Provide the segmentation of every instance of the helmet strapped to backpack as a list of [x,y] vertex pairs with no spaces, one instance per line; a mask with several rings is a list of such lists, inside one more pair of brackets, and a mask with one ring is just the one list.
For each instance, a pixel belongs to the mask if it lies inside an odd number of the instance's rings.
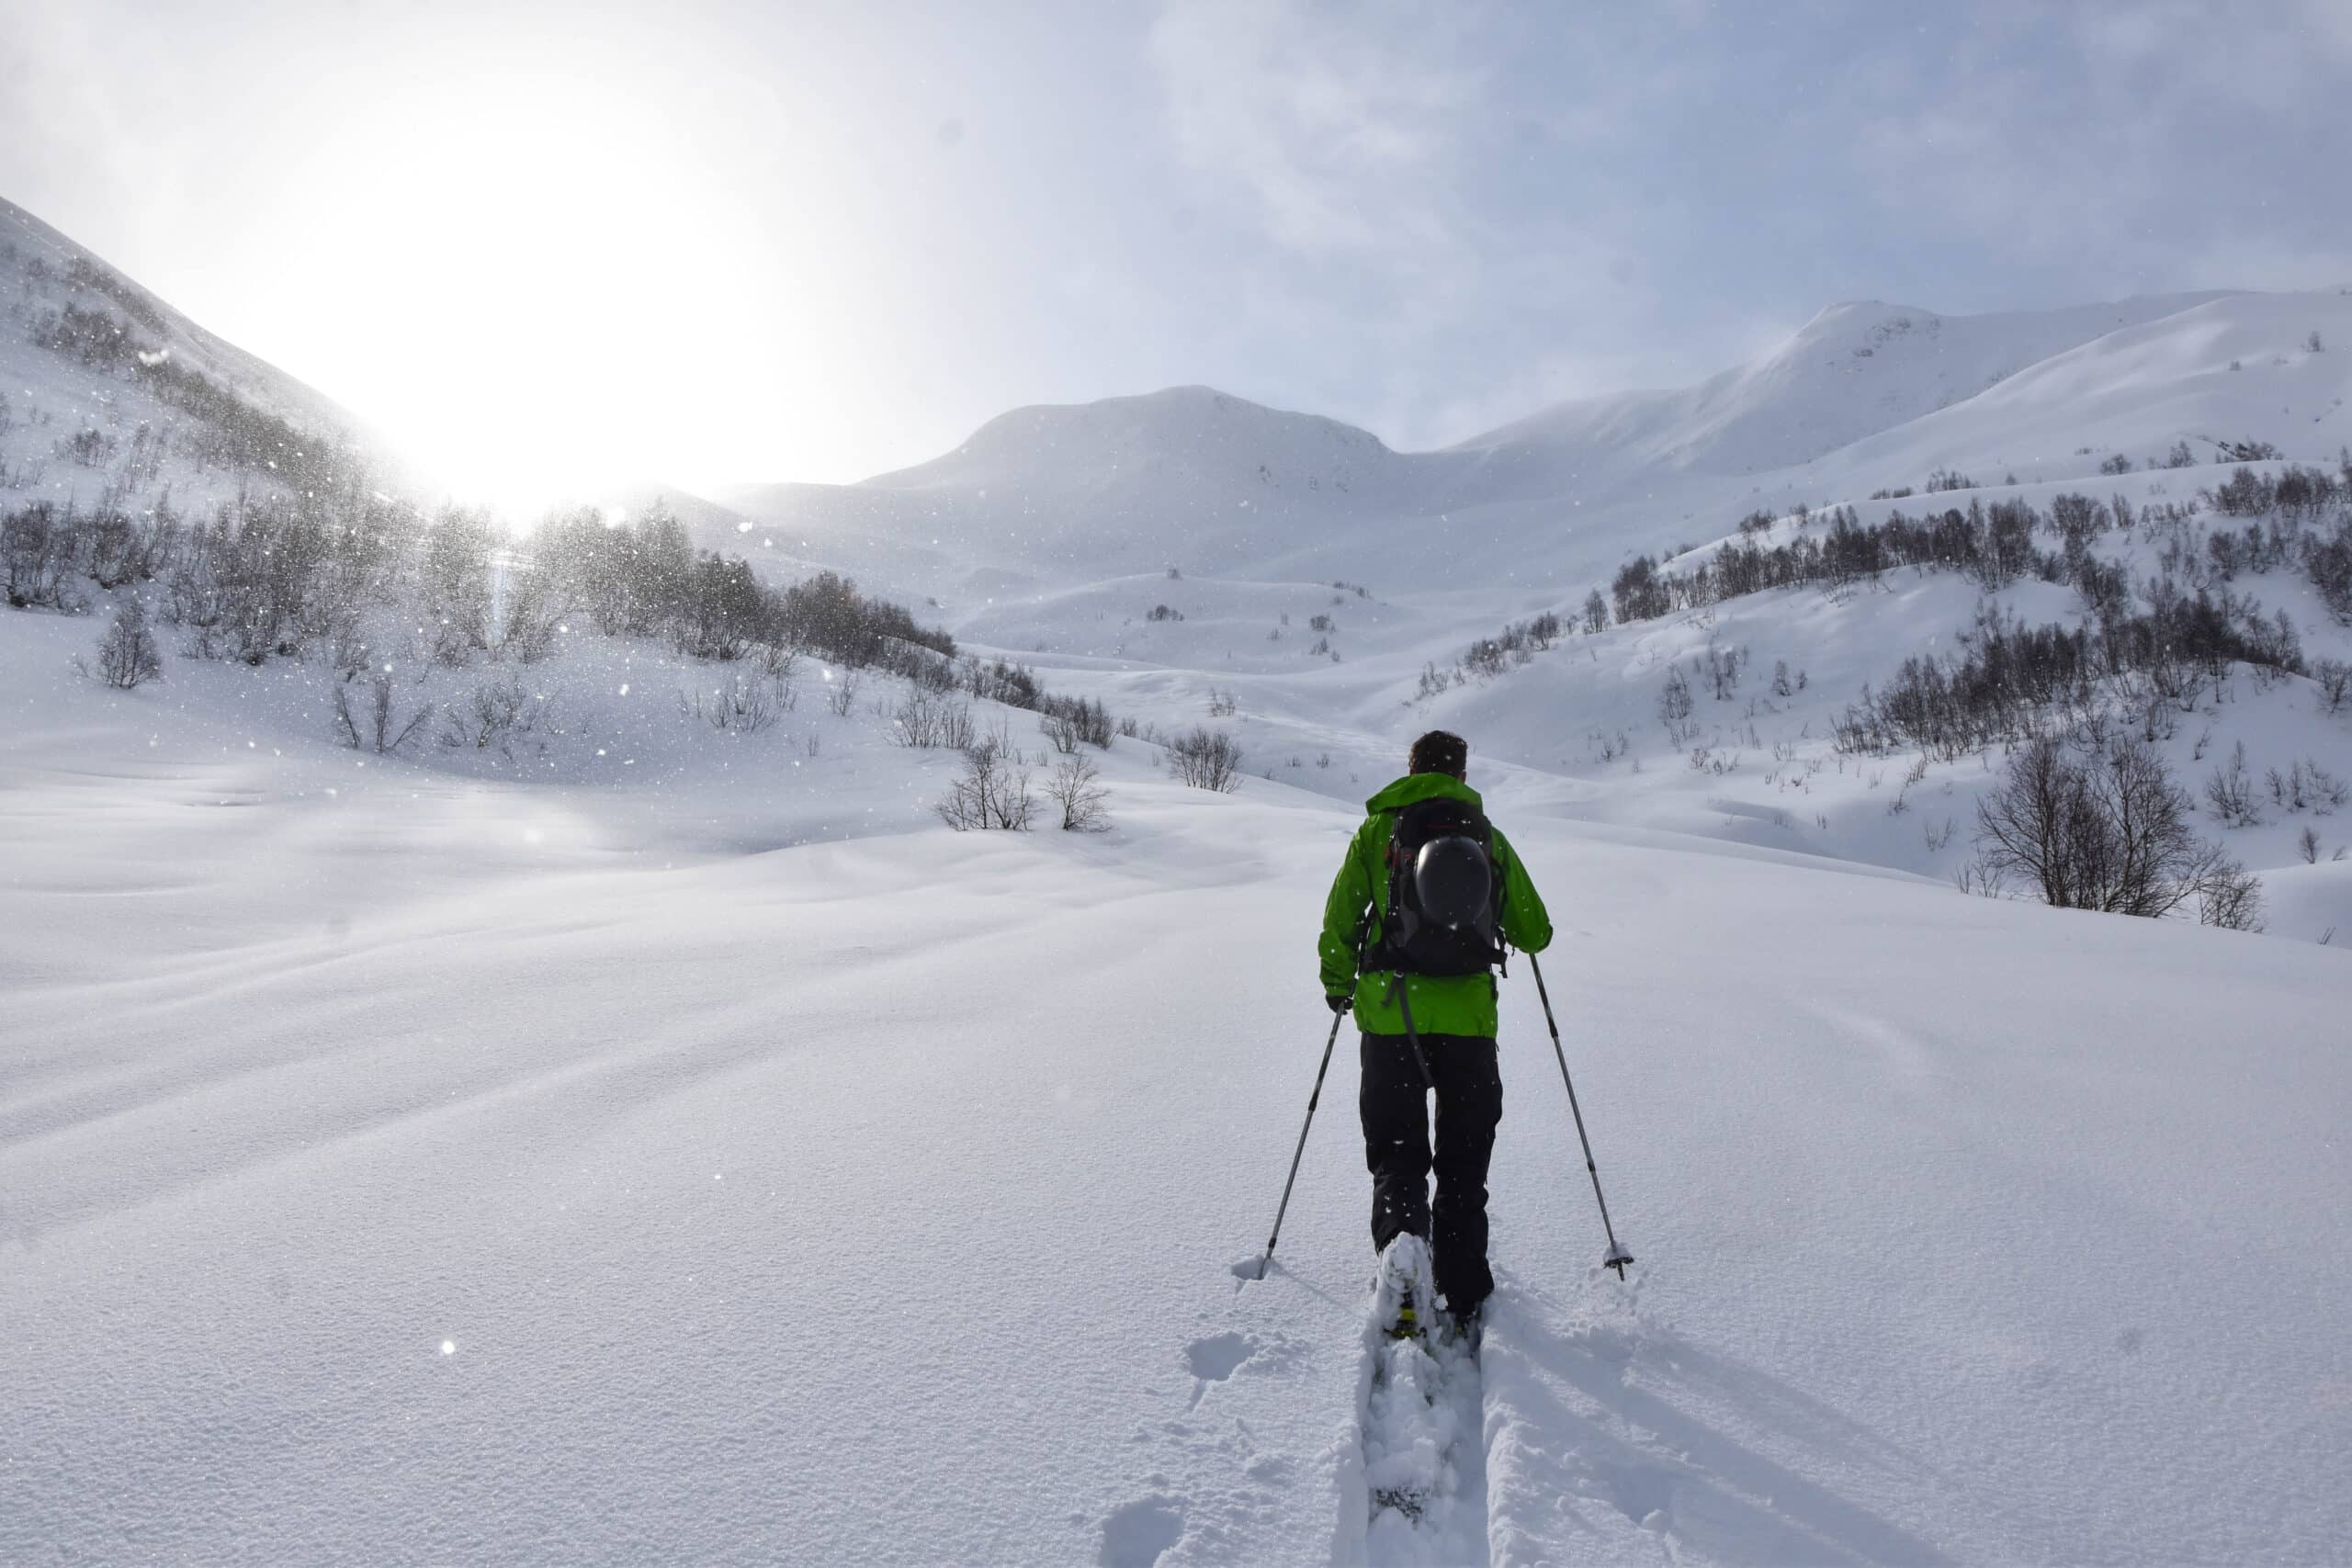
[[1469,975],[1488,969],[1504,958],[1499,930],[1501,883],[1494,863],[1491,827],[1478,807],[1458,799],[1440,797],[1413,803],[1396,812],[1387,848],[1388,897],[1381,940],[1365,959],[1366,969],[1440,976]]

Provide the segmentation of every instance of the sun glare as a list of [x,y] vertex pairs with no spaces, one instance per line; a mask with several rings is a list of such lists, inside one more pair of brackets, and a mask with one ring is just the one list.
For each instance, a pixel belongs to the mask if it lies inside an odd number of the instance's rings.
[[[812,340],[822,321],[792,315],[791,260],[763,245],[721,183],[644,107],[584,82],[500,76],[376,114],[341,132],[312,231],[335,253],[314,257],[309,316],[323,334],[302,361],[452,496],[490,502],[518,521],[624,481],[704,482],[713,449],[759,450],[761,431],[788,425],[802,386],[837,345]],[[769,368],[778,347],[791,355],[796,380]]]

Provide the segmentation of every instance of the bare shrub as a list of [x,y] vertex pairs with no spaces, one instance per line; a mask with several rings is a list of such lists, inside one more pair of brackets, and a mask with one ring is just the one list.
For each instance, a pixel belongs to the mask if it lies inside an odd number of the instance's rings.
[[107,683],[126,691],[161,674],[161,656],[143,604],[135,597],[125,597],[118,607],[114,620],[101,640],[98,648],[100,672]]
[[520,571],[507,596],[496,650],[502,657],[510,654],[525,663],[535,662],[553,653],[560,633],[561,615],[547,576],[536,571]]
[[861,684],[860,677],[854,670],[842,669],[837,671],[827,671],[827,705],[836,716],[846,717],[853,710]]
[[1237,789],[1242,767],[1242,750],[1228,732],[1196,726],[1188,734],[1175,738],[1169,744],[1170,767],[1176,779],[1188,785],[1227,794]]
[[1046,784],[1046,797],[1060,810],[1062,829],[1069,831],[1094,832],[1108,830],[1111,825],[1107,806],[1109,791],[1100,784],[1100,771],[1087,759],[1073,755],[1057,763]]
[[2352,662],[2331,660],[2321,660],[2312,668],[2312,677],[2318,687],[2324,710],[2331,714],[2342,711],[2348,699],[2352,699]]
[[2208,778],[2204,790],[2205,799],[2224,825],[2235,827],[2254,827],[2261,824],[2255,782],[2246,766],[2244,742],[2234,744],[2231,757]]
[[965,750],[975,741],[975,724],[969,705],[920,686],[911,686],[892,714],[892,739],[901,746],[915,749],[947,748]]
[[1657,705],[1659,717],[1666,728],[1670,743],[1679,749],[1694,731],[1691,724],[1692,700],[1689,683],[1678,666],[1669,669]]
[[1956,886],[1962,894],[1998,898],[2005,895],[2007,876],[2002,867],[1980,852],[1960,866],[1955,875]]
[[[707,694],[696,692],[690,710],[718,730],[753,734],[778,723],[781,714],[773,685],[762,677],[740,672],[730,674],[726,683]],[[682,693],[682,706],[686,704]]]
[[1035,806],[1027,768],[1019,765],[1018,756],[1004,750],[994,736],[965,750],[966,771],[950,784],[948,794],[933,807],[944,822],[956,830],[1026,830],[1031,828]]
[[2261,901],[2260,880],[2235,860],[2220,860],[2207,868],[2199,881],[2200,924],[2225,929],[2258,932],[2264,929],[2260,917]]
[[1040,725],[1057,750],[1068,755],[1081,741],[1107,750],[1113,742],[1114,724],[1106,707],[1097,700],[1048,695],[1042,696],[1037,706],[1044,716]]
[[2044,736],[2024,746],[2013,758],[2006,779],[1979,804],[1977,845],[1984,863],[1996,873],[2030,882],[2049,904],[2153,918],[2165,916],[2195,897],[2233,916],[2245,916],[2259,892],[2240,886],[2245,868],[2190,831],[2191,803],[2152,750],[2126,739],[2078,763],[2061,741]]
[[434,711],[430,703],[421,703],[404,723],[396,723],[392,677],[389,670],[376,672],[369,684],[370,704],[364,718],[354,715],[349,702],[350,682],[338,682],[334,688],[334,716],[338,732],[352,750],[368,746],[379,755],[395,754],[430,721]]
[[443,728],[438,739],[443,746],[453,749],[495,750],[512,761],[514,742],[536,732],[545,716],[546,703],[528,693],[518,679],[512,678],[476,685],[466,706],[445,705]]

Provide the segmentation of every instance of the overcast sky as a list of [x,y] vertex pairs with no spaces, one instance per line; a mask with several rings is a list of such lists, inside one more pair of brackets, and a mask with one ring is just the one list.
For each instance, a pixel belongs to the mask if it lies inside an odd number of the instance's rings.
[[2311,288],[2352,283],[2352,0],[2188,4],[1293,4],[1269,0],[1165,4],[519,4],[0,0],[0,189],[216,331],[299,375],[453,468],[518,486],[593,468],[698,484],[775,478],[848,479],[931,457],[1001,410],[1195,382],[1362,423],[1402,448],[1449,443],[1563,397],[1687,380],[1767,350],[1827,302],[1870,297],[1957,313],[2198,287]]

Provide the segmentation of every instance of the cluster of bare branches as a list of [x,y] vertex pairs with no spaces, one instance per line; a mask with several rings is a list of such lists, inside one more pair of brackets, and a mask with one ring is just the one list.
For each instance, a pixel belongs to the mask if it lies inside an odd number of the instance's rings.
[[2193,803],[2152,749],[2127,738],[2085,756],[2058,739],[2044,737],[2028,743],[2015,753],[2005,779],[1978,805],[1978,862],[1964,874],[1982,888],[2015,878],[2029,884],[2051,905],[2160,919],[2195,899],[2203,923],[2259,931],[2260,882],[2216,844],[2198,838],[2190,829]]

